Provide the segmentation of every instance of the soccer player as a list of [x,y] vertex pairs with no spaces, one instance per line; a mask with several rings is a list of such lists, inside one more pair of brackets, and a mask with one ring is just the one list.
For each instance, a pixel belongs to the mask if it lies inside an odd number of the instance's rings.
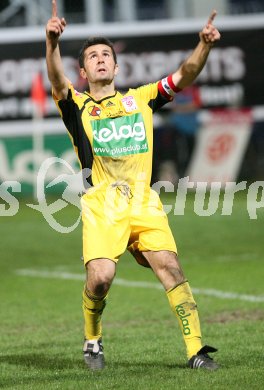
[[202,69],[214,43],[220,39],[220,34],[212,23],[217,12],[213,11],[206,25],[199,34],[200,40],[193,52],[174,73],[156,82],[133,89],[123,95],[115,89],[114,79],[118,71],[117,59],[112,43],[104,37],[89,38],[84,44],[79,55],[80,74],[87,82],[87,92],[81,93],[76,91],[64,73],[59,47],[59,39],[66,26],[66,20],[57,16],[56,0],[52,0],[52,16],[46,27],[46,55],[48,74],[52,86],[53,96],[63,121],[68,131],[82,168],[91,168],[90,187],[82,197],[83,239],[83,255],[86,272],[86,281],[83,293],[84,330],[85,340],[83,349],[85,362],[90,369],[95,370],[104,368],[104,361],[101,318],[105,307],[108,292],[114,278],[119,257],[128,249],[134,256],[138,263],[151,268],[164,287],[172,310],[178,320],[186,346],[189,367],[214,370],[219,367],[208,354],[217,350],[213,347],[203,346],[201,340],[201,334],[197,307],[187,280],[183,273],[177,254],[177,248],[157,193],[150,188],[153,140],[153,113],[165,104],[173,99],[174,94],[191,85]]

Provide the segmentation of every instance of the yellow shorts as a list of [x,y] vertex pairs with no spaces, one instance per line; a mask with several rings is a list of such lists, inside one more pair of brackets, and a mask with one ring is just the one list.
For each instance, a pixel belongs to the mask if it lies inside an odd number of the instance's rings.
[[161,202],[157,193],[151,189],[144,190],[143,194],[133,194],[133,190],[127,186],[123,186],[113,187],[111,186],[106,189],[91,188],[82,198],[83,241],[83,256],[85,264],[92,259],[101,258],[107,258],[117,262],[120,256],[128,249],[134,256],[140,265],[149,266],[142,255],[141,251],[152,251],[167,250],[177,253],[176,245],[171,231],[168,222],[167,216],[163,210]]

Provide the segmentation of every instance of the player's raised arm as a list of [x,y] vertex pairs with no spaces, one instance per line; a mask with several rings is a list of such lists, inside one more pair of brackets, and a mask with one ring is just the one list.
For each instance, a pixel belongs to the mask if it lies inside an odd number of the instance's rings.
[[172,76],[172,78],[174,85],[181,89],[192,84],[203,68],[205,64],[210,51],[213,46],[216,42],[220,40],[220,34],[216,27],[212,24],[217,13],[214,9],[211,14],[207,22],[207,23],[199,34],[200,41],[192,53],[184,62],[180,67]]
[[56,0],[52,0],[52,17],[48,21],[46,27],[46,60],[47,64],[48,76],[53,88],[54,92],[58,99],[63,99],[67,97],[68,91],[68,81],[64,74],[63,66],[60,53],[59,46],[58,42],[60,37],[64,30],[66,26],[66,22],[64,18],[59,18],[57,15],[57,5]]

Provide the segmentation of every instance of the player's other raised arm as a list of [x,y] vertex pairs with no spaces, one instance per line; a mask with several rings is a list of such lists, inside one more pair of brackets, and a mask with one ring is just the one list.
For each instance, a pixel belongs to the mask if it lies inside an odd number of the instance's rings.
[[59,18],[57,15],[57,5],[56,0],[52,0],[52,17],[48,21],[46,27],[46,60],[47,64],[48,76],[53,88],[54,93],[58,99],[66,99],[68,92],[68,81],[64,73],[63,66],[61,58],[59,46],[58,42],[60,37],[64,30],[66,26],[66,22],[64,18]]
[[172,76],[172,78],[174,85],[181,89],[192,84],[203,68],[205,64],[210,51],[213,46],[216,42],[220,40],[220,33],[213,24],[214,19],[217,13],[216,13],[215,9],[211,14],[206,24],[200,33],[199,32],[200,41],[192,53],[183,63],[180,67]]

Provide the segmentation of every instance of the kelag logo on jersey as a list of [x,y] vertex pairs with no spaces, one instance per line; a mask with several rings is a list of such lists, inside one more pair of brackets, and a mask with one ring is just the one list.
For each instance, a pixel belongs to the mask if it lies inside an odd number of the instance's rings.
[[144,153],[148,151],[148,147],[144,122],[141,113],[136,113],[136,114],[113,119],[109,118],[91,121],[93,132],[93,145],[94,153],[99,156],[110,156],[114,157],[133,154]]

